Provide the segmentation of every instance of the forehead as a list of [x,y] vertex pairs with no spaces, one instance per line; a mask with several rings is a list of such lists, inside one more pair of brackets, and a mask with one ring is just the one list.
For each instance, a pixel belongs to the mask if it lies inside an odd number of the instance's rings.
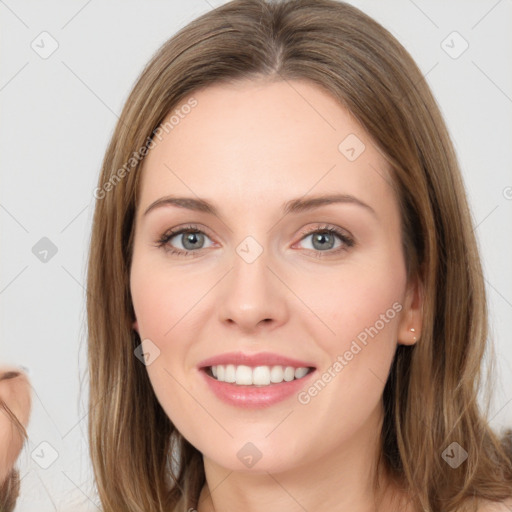
[[350,193],[367,202],[393,200],[391,176],[387,163],[367,133],[347,110],[319,86],[306,81],[293,80],[272,82],[241,81],[234,83],[209,86],[192,94],[170,112],[144,161],[141,194],[142,207],[166,194],[194,195],[204,198],[230,200],[246,207],[267,204],[274,198],[281,203],[292,197],[299,197],[309,193]]

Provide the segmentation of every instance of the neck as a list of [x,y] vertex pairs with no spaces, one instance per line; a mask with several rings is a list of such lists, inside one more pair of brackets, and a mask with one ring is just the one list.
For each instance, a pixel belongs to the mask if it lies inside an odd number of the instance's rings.
[[382,411],[378,410],[363,429],[333,450],[312,461],[278,472],[262,471],[239,472],[223,468],[204,456],[204,465],[206,482],[200,494],[197,512],[233,512],[243,510],[247,512],[281,512],[285,510],[292,512],[303,512],[308,509],[317,512],[337,510],[354,512],[397,511],[397,504],[392,502],[396,492],[388,479],[382,475],[378,477],[381,484],[376,493],[374,489],[374,480],[377,476],[377,459],[381,449],[380,435],[382,420]]

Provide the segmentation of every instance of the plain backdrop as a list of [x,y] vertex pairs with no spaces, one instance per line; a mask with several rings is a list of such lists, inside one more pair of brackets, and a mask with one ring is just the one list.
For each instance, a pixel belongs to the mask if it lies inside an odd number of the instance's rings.
[[[87,392],[85,348],[85,268],[94,202],[93,196],[103,155],[124,102],[141,69],[161,44],[195,17],[225,2],[150,0],[88,0],[48,1],[0,0],[1,43],[0,92],[1,111],[0,134],[1,187],[0,192],[1,263],[0,270],[0,356],[3,362],[26,367],[35,393],[28,442],[19,461],[22,478],[22,493],[16,511],[97,510],[87,450]],[[493,427],[512,426],[512,278],[511,261],[512,247],[512,1],[357,0],[352,2],[390,30],[414,57],[435,94],[449,128],[463,172],[483,261],[488,295],[491,332],[497,359],[497,382],[491,414]]]

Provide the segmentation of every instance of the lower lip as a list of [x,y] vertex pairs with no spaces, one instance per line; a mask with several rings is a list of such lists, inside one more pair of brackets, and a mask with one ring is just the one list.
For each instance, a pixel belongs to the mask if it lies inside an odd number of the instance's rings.
[[301,379],[296,379],[288,382],[284,381],[278,384],[271,384],[267,386],[241,385],[219,381],[207,374],[205,370],[200,370],[207,384],[213,393],[220,399],[228,404],[243,408],[264,408],[275,404],[285,400],[298,393],[310,379],[315,372],[315,369]]

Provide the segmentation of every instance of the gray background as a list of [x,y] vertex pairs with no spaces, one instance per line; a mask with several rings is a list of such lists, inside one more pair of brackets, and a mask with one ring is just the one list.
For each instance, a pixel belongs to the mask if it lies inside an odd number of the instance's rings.
[[[85,265],[94,204],[92,195],[106,146],[127,95],[144,64],[164,41],[196,16],[224,2],[143,0],[135,1],[90,0],[54,1],[0,0],[1,39],[0,98],[1,105],[0,142],[1,173],[0,204],[1,256],[0,275],[0,352],[2,361],[26,367],[35,392],[28,442],[20,459],[23,492],[16,511],[97,510],[87,453],[87,382],[85,376]],[[452,136],[463,171],[483,259],[489,302],[490,318],[497,359],[497,383],[491,415],[493,427],[512,426],[512,273],[511,269],[512,235],[510,224],[512,205],[512,0],[453,1],[401,0],[385,1],[369,0],[351,2],[378,20],[396,36],[416,60],[438,100]],[[53,38],[59,46],[47,59],[39,55],[50,50]],[[40,239],[46,236],[58,251],[45,253],[49,243]],[[459,57],[465,41],[470,45]]]

